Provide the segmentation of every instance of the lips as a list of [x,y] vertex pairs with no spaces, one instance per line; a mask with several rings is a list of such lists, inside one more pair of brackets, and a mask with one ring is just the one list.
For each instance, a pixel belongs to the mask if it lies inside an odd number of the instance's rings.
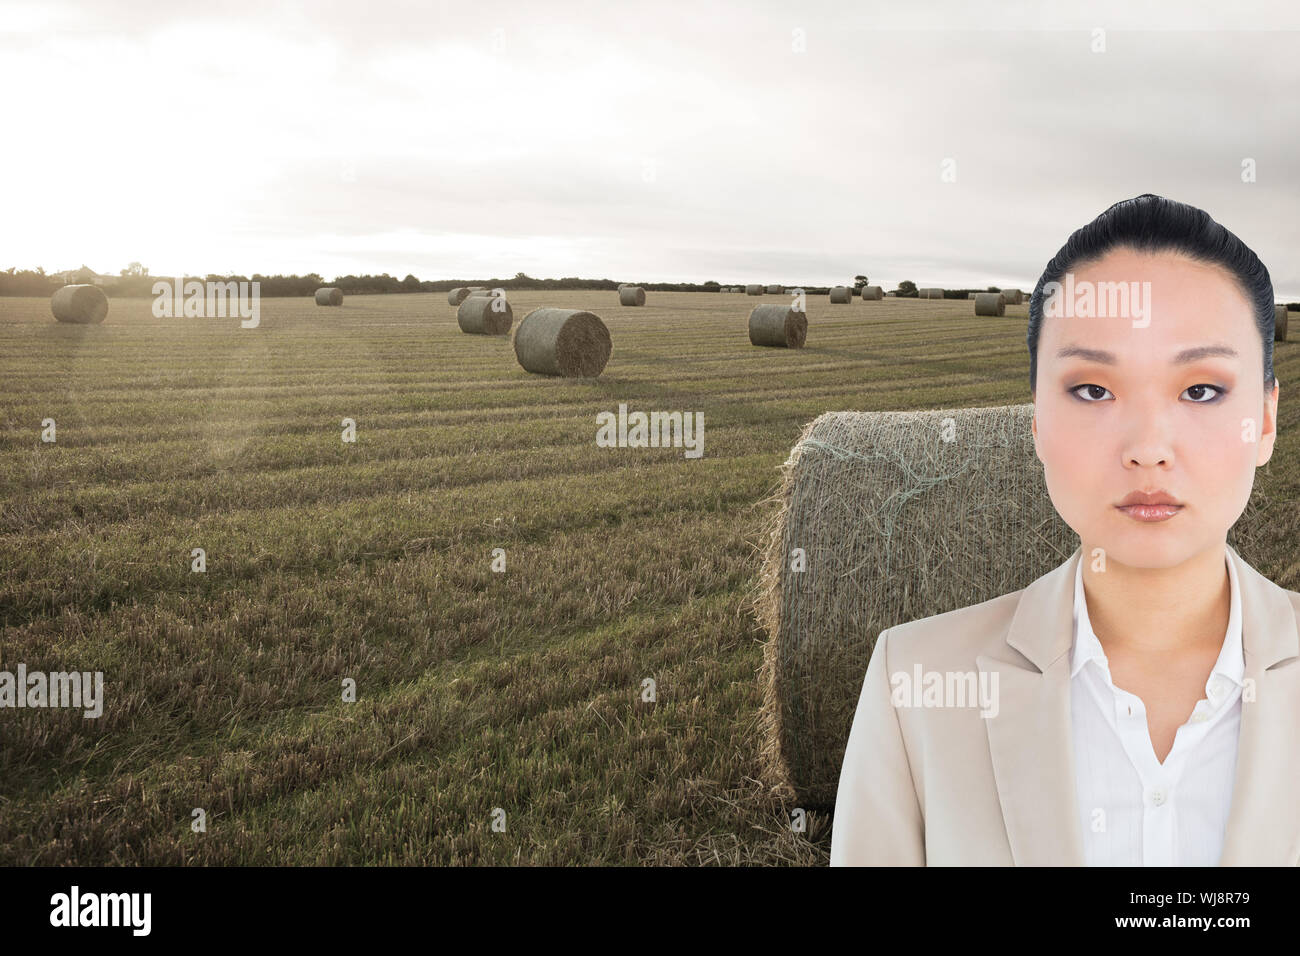
[[1147,492],[1135,491],[1126,496],[1116,507],[1127,516],[1139,521],[1147,522],[1168,520],[1182,510],[1183,505],[1162,489]]

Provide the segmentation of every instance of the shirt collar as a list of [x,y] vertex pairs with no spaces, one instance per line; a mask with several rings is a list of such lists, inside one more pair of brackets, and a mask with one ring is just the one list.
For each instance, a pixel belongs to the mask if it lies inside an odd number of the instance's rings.
[[[1230,586],[1230,605],[1229,618],[1221,650],[1211,675],[1220,675],[1240,686],[1244,679],[1244,663],[1239,586],[1237,571],[1225,548],[1225,556]],[[1071,677],[1075,676],[1089,660],[1095,659],[1104,664],[1106,660],[1104,651],[1090,624],[1083,584],[1082,568],[1085,556],[1081,553],[1076,569],[1073,618],[1074,631],[1071,654]]]

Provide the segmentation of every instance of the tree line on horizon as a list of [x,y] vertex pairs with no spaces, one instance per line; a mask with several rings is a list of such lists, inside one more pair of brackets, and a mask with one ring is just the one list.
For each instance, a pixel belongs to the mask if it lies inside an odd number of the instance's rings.
[[[481,286],[511,290],[616,290],[620,282],[610,279],[587,279],[578,277],[536,278],[519,271],[514,278],[422,280],[411,274],[401,280],[388,274],[339,276],[328,282],[319,274],[295,275],[227,275],[183,276],[182,281],[260,282],[260,295],[267,297],[312,296],[320,287],[337,287],[346,294],[444,293],[456,287]],[[12,267],[0,271],[0,296],[49,296],[61,283],[56,274],[45,273],[45,269],[21,270]],[[107,278],[102,288],[109,297],[149,297],[156,281],[174,281],[179,277],[149,275],[147,268],[133,263],[116,277]],[[743,287],[744,283],[723,283],[709,281],[701,283],[635,282],[648,292],[716,292],[725,285]],[[899,298],[916,298],[919,288],[910,280],[902,280],[894,291]],[[945,289],[945,298],[960,298],[978,291],[998,292],[998,287],[990,286],[985,289]],[[787,285],[787,289],[802,288],[809,294],[827,294],[830,286],[801,286]],[[856,290],[870,283],[865,275],[857,275],[852,285]],[[1288,308],[1300,311],[1300,303],[1288,303]]]
[[[178,277],[150,275],[147,269],[134,263],[117,276],[105,279],[102,287],[110,297],[141,297],[151,295],[154,283],[160,281],[220,281],[225,282],[258,281],[262,296],[311,296],[321,287],[338,287],[346,294],[388,294],[445,292],[462,286],[484,286],[509,290],[616,290],[621,282],[611,279],[591,279],[578,277],[536,278],[520,272],[510,279],[497,278],[422,280],[410,274],[401,279],[387,274],[343,275],[328,281],[315,272],[304,275],[270,275],[210,274]],[[0,272],[0,295],[35,296],[51,294],[61,281],[43,269],[21,270],[11,267]],[[642,282],[637,284],[648,291],[694,291],[717,292],[723,283],[708,281],[702,283]],[[804,286],[809,293],[828,292],[830,287]]]

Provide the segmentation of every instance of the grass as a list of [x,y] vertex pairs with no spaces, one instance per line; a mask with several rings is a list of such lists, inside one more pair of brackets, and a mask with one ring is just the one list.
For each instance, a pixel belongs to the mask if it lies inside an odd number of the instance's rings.
[[[148,300],[115,300],[102,327],[56,325],[44,299],[0,299],[0,668],[104,671],[106,706],[100,720],[58,710],[0,710],[0,864],[826,864],[831,840],[828,815],[810,813],[808,833],[790,833],[791,802],[761,777],[756,726],[761,633],[747,604],[758,572],[760,507],[803,424],[825,410],[951,407],[1027,402],[1026,306],[1009,307],[1005,319],[975,319],[967,301],[810,302],[808,348],[792,351],[749,347],[745,319],[756,300],[739,295],[649,293],[646,308],[620,309],[615,292],[512,294],[516,317],[544,304],[591,309],[607,321],[615,349],[600,380],[580,382],[531,376],[518,367],[507,339],[461,335],[444,295],[351,296],[340,309],[317,309],[310,299],[265,299],[256,331],[228,319],[154,319]],[[704,458],[687,460],[680,449],[608,449],[595,445],[596,415],[623,402],[632,409],[703,412]],[[1278,452],[1258,480],[1283,496],[1297,494],[1296,404],[1283,401]],[[1287,588],[1300,584],[1300,567],[1283,552],[1258,568]],[[1278,376],[1288,382],[1300,368],[1285,345],[1277,351]],[[191,548],[206,550],[207,573],[190,572]],[[342,418],[356,419],[358,442],[341,442]],[[44,418],[57,421],[57,443],[39,441]],[[207,833],[191,832],[192,809],[206,810]],[[356,680],[358,702],[341,700],[341,682]],[[506,573],[491,571],[494,548],[506,551]],[[655,681],[656,702],[640,700],[644,679]],[[491,828],[496,807],[505,810],[505,832]]]

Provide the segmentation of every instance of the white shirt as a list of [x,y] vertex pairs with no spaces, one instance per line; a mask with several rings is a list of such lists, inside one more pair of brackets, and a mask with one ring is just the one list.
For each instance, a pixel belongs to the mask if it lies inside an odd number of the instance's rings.
[[1236,571],[1224,550],[1231,591],[1229,619],[1220,653],[1206,685],[1206,697],[1197,703],[1187,722],[1178,728],[1173,745],[1163,764],[1156,759],[1141,698],[1113,685],[1106,655],[1090,624],[1083,585],[1082,556],[1076,573],[1070,691],[1076,788],[1085,860],[1087,866],[1215,866],[1221,855],[1236,766],[1244,670],[1239,589]]

